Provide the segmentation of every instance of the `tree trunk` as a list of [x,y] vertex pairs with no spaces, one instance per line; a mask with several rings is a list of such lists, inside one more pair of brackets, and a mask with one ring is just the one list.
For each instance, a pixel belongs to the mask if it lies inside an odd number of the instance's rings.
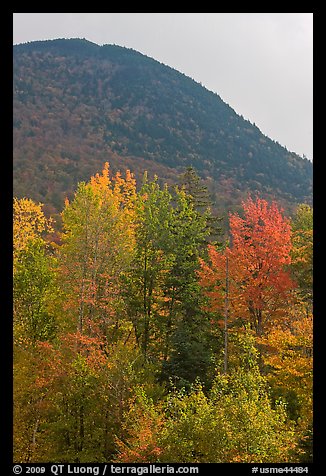
[[[260,338],[263,334],[263,321],[262,312],[261,310],[257,310],[256,315],[257,313],[257,336]],[[263,366],[262,351],[262,347],[260,343],[257,344],[258,354],[258,363],[261,374],[263,371]]]
[[226,282],[225,303],[225,308],[224,329],[224,372],[226,375],[228,368],[228,330],[229,298],[229,269],[228,256],[226,256]]

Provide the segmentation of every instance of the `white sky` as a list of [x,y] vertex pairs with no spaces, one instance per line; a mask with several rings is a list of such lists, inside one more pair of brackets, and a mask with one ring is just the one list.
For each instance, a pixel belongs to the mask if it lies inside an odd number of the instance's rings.
[[117,44],[135,49],[186,74],[221,96],[236,112],[257,125],[264,134],[302,156],[303,154],[312,160],[313,156],[312,136],[313,132],[313,13],[13,13],[13,44],[37,40],[60,38],[85,38],[98,44]]

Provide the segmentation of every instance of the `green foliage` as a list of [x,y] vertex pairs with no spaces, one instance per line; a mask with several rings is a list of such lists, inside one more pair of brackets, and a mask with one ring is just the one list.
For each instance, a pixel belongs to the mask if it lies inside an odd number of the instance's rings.
[[34,342],[38,340],[50,340],[55,336],[56,326],[55,311],[53,308],[53,303],[56,299],[57,288],[55,266],[56,268],[56,259],[47,254],[45,242],[41,238],[30,240],[25,247],[20,252],[17,258],[14,275],[14,287],[13,291],[14,311],[14,333],[15,337],[18,341],[22,341],[27,338]]
[[119,440],[119,462],[197,463],[212,462],[279,462],[292,461],[295,447],[295,435],[293,425],[287,422],[285,407],[281,402],[273,408],[269,396],[265,378],[260,375],[252,339],[245,337],[241,340],[242,351],[247,354],[244,365],[226,375],[218,374],[210,392],[206,393],[200,383],[196,382],[188,392],[172,390],[163,404],[159,402],[155,404],[141,388],[137,390],[126,415],[124,426],[126,431],[123,440]]
[[311,310],[313,295],[313,210],[308,204],[301,204],[298,207],[291,223],[292,227],[293,242],[292,263],[291,267],[294,276],[299,286],[299,293]]
[[251,370],[241,367],[226,375],[219,374],[216,379],[209,395],[205,394],[201,386],[196,387],[187,395],[180,393],[171,395],[167,404],[168,419],[163,431],[159,446],[163,448],[160,461],[167,462],[273,462],[290,461],[294,447],[294,429],[286,421],[286,412],[282,405],[272,408],[266,386],[266,380],[260,375],[257,363],[251,363]]
[[180,178],[181,187],[190,199],[195,209],[200,215],[204,215],[206,218],[206,222],[207,236],[204,241],[205,245],[209,242],[215,242],[217,245],[217,241],[220,236],[222,231],[221,226],[221,220],[223,219],[212,214],[211,210],[213,203],[207,187],[200,178],[193,167],[188,167],[185,172]]
[[153,182],[144,184],[139,194],[136,206],[136,244],[130,272],[125,275],[125,297],[128,308],[128,313],[132,318],[136,339],[143,351],[144,355],[148,356],[150,341],[153,336],[155,323],[159,318],[158,314],[159,304],[164,298],[162,288],[167,274],[171,268],[173,260],[171,253],[171,219],[173,212],[171,205],[172,197],[166,186],[162,190],[155,179]]
[[40,443],[39,432],[40,425],[47,421],[47,414],[46,407],[43,403],[43,393],[41,389],[35,387],[35,383],[39,370],[37,364],[37,350],[33,347],[26,348],[26,342],[25,345],[14,345],[14,351],[13,374],[13,396],[14,400],[13,413],[13,453],[14,461],[27,463],[38,460],[42,453],[42,443]]
[[[80,183],[73,199],[67,201],[62,215],[63,232],[57,244],[48,245],[40,235],[51,228],[40,206],[27,199],[15,202],[14,325],[14,462],[41,463],[49,461],[72,462],[166,463],[239,462],[306,462],[312,459],[312,316],[308,312],[311,215],[308,207],[302,206],[293,222],[296,247],[292,264],[293,273],[302,278],[299,290],[294,289],[293,295],[301,295],[295,304],[290,301],[278,319],[259,339],[240,319],[229,329],[227,373],[219,373],[223,356],[223,333],[217,324],[222,310],[208,308],[208,300],[199,283],[200,265],[207,256],[202,244],[210,237],[209,210],[194,198],[201,191],[195,179],[195,190],[163,187],[157,178],[149,182],[145,174],[143,185],[138,192],[132,174],[110,176],[109,167],[106,163],[102,175],[97,174],[87,183]],[[217,279],[224,283],[224,261],[216,260]],[[257,364],[260,348],[264,348],[264,367]],[[275,240],[266,241],[266,257],[275,245]],[[214,290],[223,305],[226,290]],[[284,250],[284,262],[290,264],[290,247]],[[238,260],[238,274],[242,276],[245,261]]]
[[163,362],[161,376],[161,380],[171,382],[175,388],[184,388],[189,389],[194,382],[199,378],[205,387],[211,386],[215,364],[215,355],[217,350],[221,344],[217,339],[212,336],[212,330],[207,318],[203,315],[197,315],[192,319],[182,320],[178,325],[171,338],[171,348],[168,359]]
[[135,252],[130,271],[125,276],[125,298],[128,308],[127,314],[131,316],[137,341],[141,347],[146,358],[162,360],[161,381],[168,381],[172,378],[174,382],[191,383],[200,375],[205,380],[212,358],[212,342],[210,342],[210,329],[207,318],[202,309],[202,300],[196,272],[199,266],[199,258],[203,241],[207,234],[207,213],[198,213],[192,199],[184,190],[175,189],[172,194],[165,185],[162,189],[156,179],[152,183],[146,180],[140,191],[136,209],[136,243]]

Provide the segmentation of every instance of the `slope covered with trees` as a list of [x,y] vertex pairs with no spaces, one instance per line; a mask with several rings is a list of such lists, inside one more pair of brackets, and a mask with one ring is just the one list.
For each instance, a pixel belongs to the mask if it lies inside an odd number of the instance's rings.
[[300,205],[291,220],[285,217],[278,204],[254,197],[243,202],[241,213],[230,213],[230,239],[225,240],[212,225],[211,212],[203,200],[204,188],[195,175],[190,185],[188,174],[183,186],[169,187],[145,176],[138,186],[132,172],[112,173],[106,163],[102,172],[79,184],[72,198],[66,201],[61,215],[63,225],[59,243],[51,242],[52,221],[44,216],[42,206],[29,199],[14,199],[14,457],[16,462],[179,462],[307,462],[312,460],[312,209],[307,205]]
[[221,209],[240,204],[249,191],[258,191],[266,198],[276,198],[288,208],[302,202],[312,203],[312,164],[263,135],[258,128],[240,116],[217,95],[179,72],[133,50],[113,45],[98,46],[85,40],[72,39],[36,42],[14,46],[14,193],[19,198],[26,196],[45,203],[47,212],[61,209],[66,196],[71,196],[78,182],[86,179],[106,161],[110,161],[113,169],[132,168],[139,179],[146,169],[152,177],[155,173],[163,180],[173,184],[176,175],[192,165],[204,179],[217,205]]

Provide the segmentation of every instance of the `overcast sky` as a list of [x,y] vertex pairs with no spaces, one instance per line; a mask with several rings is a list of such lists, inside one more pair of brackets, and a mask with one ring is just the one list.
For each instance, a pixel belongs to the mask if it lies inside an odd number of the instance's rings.
[[264,134],[302,156],[303,154],[312,160],[313,156],[312,134],[313,54],[313,13],[14,13],[13,24],[14,44],[37,40],[60,38],[85,38],[98,44],[117,44],[135,49],[186,74],[216,93],[238,113],[257,125]]

